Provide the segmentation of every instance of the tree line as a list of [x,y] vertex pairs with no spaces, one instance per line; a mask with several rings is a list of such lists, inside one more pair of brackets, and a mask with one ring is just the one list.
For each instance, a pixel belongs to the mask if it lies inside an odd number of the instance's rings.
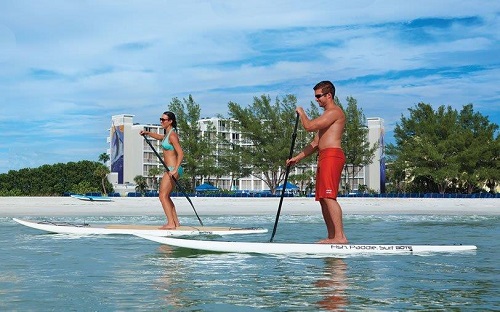
[[[442,105],[435,110],[430,104],[420,103],[409,109],[409,116],[402,115],[394,130],[395,143],[385,146],[387,186],[387,192],[446,192],[469,193],[485,190],[493,191],[498,187],[500,172],[499,156],[500,148],[499,127],[474,110],[472,104],[464,105],[460,111]],[[264,181],[273,193],[284,178],[284,164],[288,156],[295,119],[296,97],[290,94],[273,100],[267,95],[255,96],[251,105],[243,106],[234,102],[228,102],[229,120],[237,121],[232,124],[242,135],[241,140],[216,135],[215,125],[210,125],[203,136],[198,122],[201,118],[201,108],[190,95],[184,99],[173,98],[167,108],[176,113],[181,143],[185,153],[184,162],[185,176],[179,181],[188,192],[193,190],[200,179],[217,180],[224,176],[230,176],[232,184],[242,177],[251,175]],[[27,196],[60,195],[66,192],[83,193],[100,191],[104,193],[114,191],[105,176],[110,172],[101,162],[82,161],[74,163],[48,165],[0,174],[0,196]],[[336,102],[346,113],[346,124],[342,144],[350,170],[345,170],[345,181],[351,181],[357,169],[372,163],[378,144],[369,144],[365,117],[355,98],[347,97],[345,106],[336,96]],[[289,176],[289,181],[311,191],[314,187],[313,178],[315,173],[308,169],[316,160],[314,156],[301,161],[302,173]],[[299,127],[294,150],[300,150],[311,141],[313,135]],[[306,111],[312,119],[320,114],[317,104],[312,101]],[[155,188],[160,181],[155,181],[153,186],[147,185],[144,177],[138,176],[135,182],[140,182],[140,189]],[[105,152],[98,157],[103,164],[110,158]],[[353,186],[343,182],[342,191],[349,192]],[[156,167],[149,174],[154,178],[161,173]]]
[[500,140],[498,132],[500,126],[490,122],[486,116],[474,111],[472,104],[464,105],[460,111],[444,105],[434,110],[430,104],[420,103],[414,107],[409,109],[409,117],[402,116],[394,131],[395,144],[389,144],[386,149],[389,163],[387,174],[390,182],[390,190],[394,192],[418,192],[463,193],[469,194],[486,190],[493,193],[499,185],[500,171]]
[[83,160],[78,162],[60,163],[49,165],[43,165],[37,168],[26,168],[19,170],[10,170],[8,173],[0,174],[0,196],[59,196],[65,193],[85,194],[91,192],[101,193],[112,192],[113,190],[112,186],[106,178],[110,170],[102,163],[94,161]]
[[[464,105],[461,111],[443,105],[434,110],[430,104],[420,103],[409,109],[409,116],[402,115],[395,128],[395,143],[385,146],[387,186],[387,192],[437,192],[472,193],[486,190],[492,192],[499,186],[500,168],[500,138],[498,125],[490,122],[486,116],[474,111],[472,104]],[[211,135],[209,130],[202,136],[197,122],[200,118],[201,109],[191,96],[181,100],[174,98],[167,108],[177,113],[182,145],[185,150],[185,168],[190,179],[186,186],[187,190],[194,190],[196,180],[203,178],[216,180],[223,176],[231,176],[233,180],[251,175],[264,181],[273,194],[284,178],[284,163],[288,156],[295,119],[296,97],[292,95],[277,97],[273,102],[268,95],[255,96],[252,103],[245,107],[233,102],[228,102],[229,118],[238,121],[234,125],[249,144],[235,144],[234,140]],[[342,144],[346,157],[345,182],[342,186],[343,192],[348,192],[353,188],[350,184],[359,169],[373,162],[376,150],[380,147],[377,143],[369,145],[365,116],[356,99],[349,95],[345,107],[336,96],[336,102],[346,113],[346,123]],[[315,186],[311,182],[314,172],[306,170],[299,174],[290,176],[288,180],[311,189]],[[306,132],[299,126],[296,142],[296,152],[308,144],[314,134]],[[320,114],[317,103],[311,101],[306,113],[313,118]],[[315,157],[310,157],[301,163],[306,168],[316,161]]]

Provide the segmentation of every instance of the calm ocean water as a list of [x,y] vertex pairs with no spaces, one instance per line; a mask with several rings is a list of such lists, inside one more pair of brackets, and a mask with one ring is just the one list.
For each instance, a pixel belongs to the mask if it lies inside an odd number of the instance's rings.
[[[473,244],[479,246],[476,252],[419,256],[412,255],[400,256],[383,255],[340,258],[296,258],[281,256],[218,254],[171,248],[131,236],[91,236],[81,237],[45,233],[24,227],[7,218],[0,218],[0,311],[295,311],[396,311],[419,310],[466,311],[500,311],[500,216],[466,216],[346,215],[344,219],[346,233],[352,243],[398,244],[402,243],[427,244]],[[302,216],[281,215],[275,242],[313,242],[324,237],[325,229],[320,215]],[[215,239],[265,242],[269,240],[275,216],[201,216],[205,225],[262,226],[269,228],[269,234],[210,238]],[[51,217],[52,220],[75,222],[159,224],[163,221],[161,217]],[[197,218],[184,216],[180,218],[183,224],[198,224]]]

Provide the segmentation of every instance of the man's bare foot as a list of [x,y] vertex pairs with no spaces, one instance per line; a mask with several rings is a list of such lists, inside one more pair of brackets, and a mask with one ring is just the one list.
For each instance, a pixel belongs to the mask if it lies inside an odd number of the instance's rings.
[[173,225],[166,224],[160,227],[159,228],[159,229],[164,230],[173,230],[177,228],[175,227],[177,226]]
[[319,241],[318,242],[318,243],[323,244],[348,244],[348,243],[347,239],[338,239],[332,238],[334,239],[327,238]]

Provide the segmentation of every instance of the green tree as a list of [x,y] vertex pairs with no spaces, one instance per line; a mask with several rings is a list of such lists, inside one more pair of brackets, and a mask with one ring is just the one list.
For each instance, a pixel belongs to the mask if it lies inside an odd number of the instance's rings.
[[[221,123],[226,121],[219,121],[219,124],[215,125],[210,121],[205,124],[206,128],[200,138],[199,141],[201,147],[208,147],[207,152],[203,154],[201,163],[199,161],[199,171],[197,177],[201,179],[204,178],[209,180],[218,180],[224,173],[224,169],[219,166],[217,157],[220,151],[219,143],[222,142],[217,135],[216,127],[222,127]],[[193,189],[195,186],[193,184]]]
[[456,155],[455,147],[450,139],[456,132],[456,122],[457,114],[449,106],[447,109],[443,106],[439,107],[436,113],[429,104],[419,103],[416,108],[410,108],[410,118],[402,116],[401,120],[401,124],[397,124],[394,130],[397,147],[389,144],[387,148],[387,154],[396,159],[394,162],[398,168],[405,168],[407,178],[413,181],[414,189],[421,190],[435,191],[431,188],[435,185],[440,193],[444,193],[450,182],[446,177],[453,177],[458,175],[458,168],[456,163],[450,160]]
[[110,158],[109,154],[105,153],[101,153],[99,156],[98,160],[104,164],[106,164],[106,162],[110,160]]
[[489,122],[488,118],[474,111],[472,103],[463,107],[459,114],[457,122],[458,131],[453,138],[457,151],[456,161],[459,167],[459,175],[456,181],[463,187],[462,191],[466,192],[470,194],[475,189],[482,189],[485,185],[491,190],[495,189],[499,182],[500,172],[500,135],[495,135],[500,126]]
[[148,173],[150,177],[151,175],[153,182],[153,189],[158,190],[159,188],[159,181],[158,176],[162,175],[164,172],[164,170],[163,170],[158,167],[151,167]]
[[311,185],[309,185],[314,183],[312,181],[315,176],[315,172],[311,170],[304,170],[303,172],[295,174],[290,174],[289,181],[293,183],[298,186],[300,190],[306,190],[307,193],[308,188],[312,189]]
[[344,167],[345,176],[347,182],[352,182],[349,184],[348,190],[354,189],[354,178],[363,167],[372,163],[376,151],[379,147],[378,142],[370,146],[368,135],[369,130],[366,125],[366,119],[362,109],[358,107],[356,99],[350,96],[347,99],[347,106],[345,110],[339,102],[336,103],[344,110],[346,120],[343,137],[342,138],[342,146],[346,159],[346,164]]
[[110,171],[106,166],[102,165],[100,166],[99,166],[94,170],[94,174],[101,179],[101,183],[103,194],[106,195],[107,193],[106,188],[106,184],[105,182],[107,177],[110,172]]
[[470,192],[475,189],[482,189],[486,184],[497,185],[499,169],[499,137],[494,137],[499,125],[490,123],[486,118],[478,113],[474,113],[472,104],[467,105],[459,112],[449,107],[441,106],[435,111],[429,104],[419,103],[416,107],[409,109],[410,117],[401,117],[401,122],[396,125],[394,133],[395,144],[389,144],[386,149],[388,157],[399,177],[403,176],[409,185],[409,190],[432,192],[436,190],[442,194],[449,190]]
[[389,164],[386,168],[386,174],[387,182],[386,191],[389,193],[405,193],[409,192],[406,174],[406,168],[403,163],[399,162],[394,162]]
[[[103,167],[98,167],[94,172],[97,176],[101,178],[101,184],[103,192],[103,194],[107,194],[105,181],[107,177],[110,172],[109,168],[105,166],[101,166]],[[106,162],[110,160],[110,157],[108,153],[101,153],[99,156],[98,160],[104,164],[106,164]]]
[[[263,95],[254,99],[253,104],[245,108],[236,103],[232,102],[228,102],[229,113],[232,118],[238,121],[238,127],[242,134],[243,140],[247,140],[250,144],[241,149],[241,154],[253,170],[252,175],[262,180],[266,183],[274,195],[277,185],[283,181],[285,173],[284,166],[285,162],[289,155],[291,140],[295,121],[295,117],[296,97],[292,95],[286,95],[280,100],[278,97],[273,105],[269,96]],[[297,135],[298,146],[304,145],[304,135]]]
[[134,177],[134,181],[136,185],[135,190],[140,193],[143,194],[144,194],[147,188],[147,181],[145,177],[141,175],[138,175]]
[[216,149],[216,141],[208,135],[202,137],[201,130],[198,124],[200,117],[201,110],[199,105],[194,100],[190,94],[188,98],[181,101],[177,98],[172,99],[169,105],[169,110],[176,114],[177,121],[180,134],[180,140],[184,153],[184,166],[186,176],[191,178],[191,185],[190,189],[194,190],[196,178],[206,175],[213,171],[215,167],[215,159],[213,151]]
[[99,188],[94,185],[92,185],[92,183],[86,180],[83,180],[79,182],[79,183],[72,186],[71,191],[73,193],[82,194],[98,192],[99,190]]
[[250,175],[252,171],[248,164],[248,160],[244,157],[249,155],[242,154],[242,148],[239,143],[230,142],[230,141],[222,137],[220,141],[224,142],[219,150],[218,167],[222,169],[222,174],[228,175],[231,177],[231,181],[229,189],[231,190],[235,184],[235,182],[239,179]]
[[[99,162],[85,161],[71,162],[64,164],[60,163],[52,165],[44,165],[37,168],[26,168],[16,171],[12,170],[5,174],[0,174],[0,182],[1,188],[0,195],[4,196],[8,195],[23,196],[48,196],[61,195],[67,192],[83,193],[92,192],[98,192],[101,187],[103,182],[101,178],[95,174],[96,169],[105,166]],[[104,182],[106,189],[112,190],[112,186],[106,179]]]

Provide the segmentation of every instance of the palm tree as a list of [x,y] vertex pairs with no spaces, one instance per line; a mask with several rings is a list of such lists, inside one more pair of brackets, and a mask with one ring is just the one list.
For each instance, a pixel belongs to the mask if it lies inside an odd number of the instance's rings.
[[105,180],[107,176],[110,172],[108,168],[107,167],[103,165],[99,165],[96,169],[95,168],[94,175],[99,176],[97,177],[101,178],[101,183],[103,191],[103,194],[106,195],[107,193],[105,185]]
[[134,181],[136,184],[135,190],[140,193],[143,194],[144,194],[147,188],[147,182],[146,178],[141,175],[137,175],[134,179]]
[[109,154],[105,153],[101,153],[103,154],[100,154],[98,160],[101,162],[103,162],[103,164],[107,164],[105,163],[110,160],[110,158]]
[[158,176],[162,174],[163,174],[164,171],[161,169],[157,167],[153,167],[149,170],[149,174],[153,179],[153,186],[155,190],[158,190],[158,184],[159,186],[158,180]]

